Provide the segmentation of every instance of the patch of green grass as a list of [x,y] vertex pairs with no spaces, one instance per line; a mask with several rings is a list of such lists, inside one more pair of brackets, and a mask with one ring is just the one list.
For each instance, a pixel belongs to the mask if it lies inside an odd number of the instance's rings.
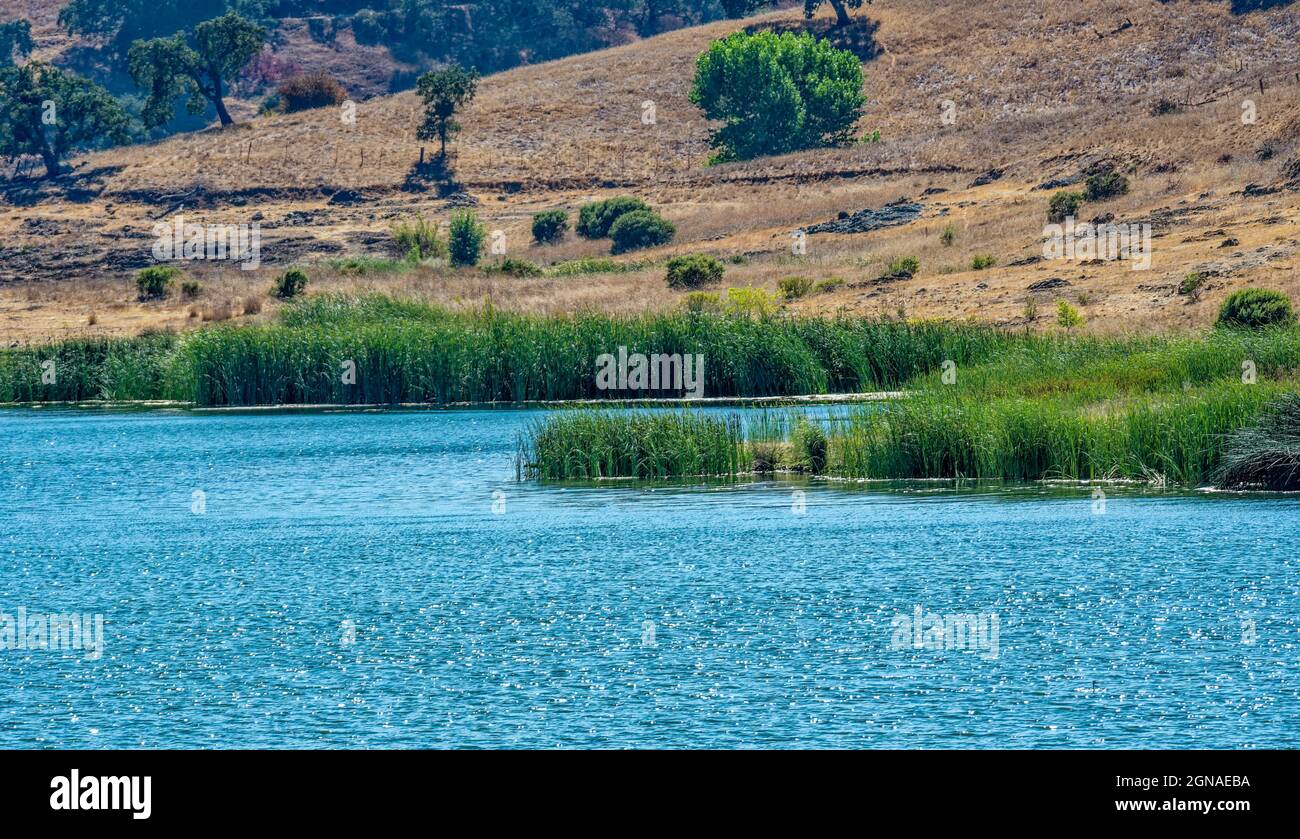
[[627,477],[646,479],[676,476],[727,476],[739,473],[743,438],[738,414],[718,417],[689,412],[620,412],[577,410],[558,413],[538,422],[519,441],[517,468],[518,475],[546,480]]
[[590,274],[615,273],[625,273],[640,270],[646,267],[649,263],[619,261],[611,258],[588,257],[557,263],[546,269],[545,273],[549,276],[569,277]]

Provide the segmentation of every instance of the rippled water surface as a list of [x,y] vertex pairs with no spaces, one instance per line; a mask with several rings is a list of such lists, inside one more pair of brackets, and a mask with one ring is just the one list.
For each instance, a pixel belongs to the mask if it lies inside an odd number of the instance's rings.
[[[904,490],[786,481],[698,487],[558,487],[514,482],[515,436],[540,413],[501,411],[221,414],[0,411],[0,613],[102,613],[105,622],[102,658],[80,650],[0,649],[1,747],[824,747],[1293,747],[1300,725],[1300,678],[1297,674],[1299,498],[1109,491],[1103,507],[1086,488],[959,491],[938,487]],[[979,650],[946,649],[896,629],[919,605],[924,615],[974,614],[988,627]]]

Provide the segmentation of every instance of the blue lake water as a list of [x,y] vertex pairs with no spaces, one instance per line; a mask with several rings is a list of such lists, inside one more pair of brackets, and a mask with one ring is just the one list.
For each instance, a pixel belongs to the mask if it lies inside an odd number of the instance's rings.
[[[1297,671],[1300,499],[1111,490],[1100,504],[1087,489],[902,489],[786,481],[706,486],[551,486],[514,481],[515,436],[541,412],[508,410],[353,413],[222,413],[0,410],[0,614],[99,613],[105,622],[102,655],[67,649],[0,648],[0,747],[1127,747],[1294,747],[1300,728],[1300,675]],[[973,650],[897,630],[919,607],[923,616],[976,615],[986,630]]]

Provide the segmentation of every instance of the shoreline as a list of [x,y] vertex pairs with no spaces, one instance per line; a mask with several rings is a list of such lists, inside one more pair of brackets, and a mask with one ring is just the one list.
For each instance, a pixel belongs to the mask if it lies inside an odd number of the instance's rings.
[[64,408],[114,410],[182,410],[193,413],[303,411],[402,411],[485,408],[518,409],[560,409],[576,407],[658,408],[673,407],[747,407],[757,405],[791,406],[829,404],[859,404],[890,401],[909,397],[908,391],[879,391],[870,392],[748,397],[708,397],[696,399],[602,399],[503,401],[433,403],[309,403],[230,406],[200,406],[193,402],[170,400],[98,400],[19,402],[0,403],[0,409]]

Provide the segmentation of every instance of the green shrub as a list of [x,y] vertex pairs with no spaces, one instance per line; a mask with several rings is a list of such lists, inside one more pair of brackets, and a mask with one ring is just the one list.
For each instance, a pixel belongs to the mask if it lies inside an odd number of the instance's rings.
[[854,127],[866,108],[861,61],[851,52],[834,47],[830,41],[806,33],[740,32],[716,41],[697,60],[690,100],[702,109],[706,118],[723,124],[710,137],[714,162],[740,160],[816,147],[848,145],[854,141]]
[[994,256],[987,254],[977,254],[972,257],[971,266],[971,270],[984,270],[995,265],[997,261]]
[[760,318],[767,318],[776,312],[778,305],[776,297],[763,289],[751,287],[728,288],[727,295],[726,311],[732,314]]
[[1061,190],[1053,194],[1049,200],[1048,221],[1054,223],[1063,223],[1067,217],[1076,217],[1085,199],[1085,193],[1077,191]]
[[948,224],[943,229],[940,234],[941,243],[946,247],[951,246],[954,242],[956,233],[955,228],[952,224]]
[[580,208],[576,231],[585,238],[596,239],[608,236],[613,225],[621,216],[633,212],[651,210],[650,206],[640,199],[629,196],[619,196],[586,204]]
[[791,441],[794,447],[796,457],[806,470],[814,474],[822,474],[826,473],[828,445],[827,435],[821,425],[801,416],[796,423],[791,434]]
[[1089,201],[1100,201],[1126,194],[1129,189],[1129,183],[1126,177],[1116,172],[1111,171],[1105,173],[1089,176],[1085,183],[1085,198]]
[[802,298],[811,292],[814,287],[814,281],[809,278],[800,276],[784,277],[777,282],[780,295],[786,300],[794,300]]
[[191,299],[198,297],[202,292],[202,286],[200,282],[196,280],[190,280],[188,279],[181,282],[181,293],[184,298]]
[[670,288],[693,288],[718,282],[722,279],[725,270],[723,264],[714,257],[704,254],[689,254],[674,257],[667,262],[667,283]]
[[424,259],[443,258],[447,257],[447,245],[439,233],[437,225],[421,217],[415,217],[394,224],[391,229],[394,245],[398,252],[407,259],[418,262]]
[[883,278],[896,279],[910,279],[919,272],[920,264],[918,258],[909,256],[895,258],[886,268]]
[[1068,331],[1084,323],[1084,319],[1077,309],[1064,300],[1059,300],[1057,306],[1057,323]]
[[818,293],[825,293],[832,292],[844,286],[847,282],[842,278],[834,277],[818,281],[815,286],[814,290]]
[[458,267],[472,266],[478,263],[486,233],[484,226],[478,221],[476,215],[471,210],[461,210],[453,214],[450,221],[448,250],[450,255],[451,264]]
[[1198,272],[1191,272],[1184,277],[1179,286],[1179,293],[1190,298],[1193,302],[1199,300],[1200,295],[1203,288],[1208,279],[1204,273]]
[[515,277],[528,277],[541,276],[544,272],[542,268],[534,263],[526,260],[505,257],[496,263],[483,266],[483,270],[488,273],[503,273]]
[[616,254],[666,244],[672,240],[676,231],[673,224],[650,210],[638,210],[620,216],[610,228],[609,235],[613,242],[611,253]]
[[291,268],[278,278],[273,289],[273,294],[280,299],[291,299],[301,293],[305,288],[308,282],[308,275],[300,269]]
[[561,240],[568,228],[568,216],[563,210],[549,210],[533,214],[532,219],[532,234],[535,241],[541,244],[549,244]]
[[1259,328],[1277,325],[1290,325],[1296,320],[1289,298],[1280,292],[1272,290],[1256,288],[1245,288],[1232,293],[1223,303],[1219,313],[1217,322],[1219,326],[1239,328]]
[[165,298],[169,294],[176,279],[182,275],[180,270],[171,266],[150,266],[139,271],[136,275],[136,282],[139,300],[148,300]]

